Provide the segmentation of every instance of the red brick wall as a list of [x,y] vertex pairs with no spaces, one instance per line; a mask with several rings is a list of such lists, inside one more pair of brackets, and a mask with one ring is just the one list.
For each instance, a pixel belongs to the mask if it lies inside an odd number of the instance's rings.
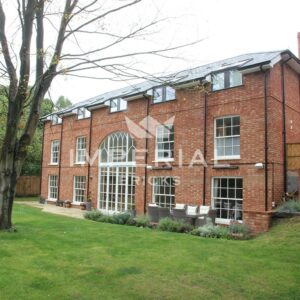
[[[244,189],[244,221],[251,226],[255,232],[264,231],[267,227],[269,217],[265,217],[265,188],[264,183],[265,173],[263,169],[259,170],[255,168],[255,163],[264,162],[264,85],[263,76],[261,72],[245,75],[243,86],[210,93],[207,97],[207,162],[205,203],[211,204],[211,185],[213,177],[230,176],[234,177],[239,176],[243,177]],[[204,92],[193,90],[178,90],[176,94],[177,100],[159,104],[149,104],[149,115],[162,123],[174,116],[175,144],[175,158],[171,165],[173,170],[148,170],[148,177],[159,176],[178,176],[181,184],[176,187],[176,203],[200,204],[204,203],[203,194],[203,166],[199,165],[189,168],[190,161],[196,149],[204,150]],[[45,125],[45,133],[42,190],[42,196],[47,197],[47,178],[49,174],[58,173],[58,167],[49,166],[50,156],[50,141],[60,137],[60,131],[63,126],[63,139],[61,165],[60,196],[61,200],[73,200],[73,175],[88,175],[88,167],[70,166],[69,152],[72,147],[75,153],[75,145],[76,137],[85,135],[89,145],[89,134],[90,120],[78,120],[74,117],[65,117],[63,125],[51,126],[48,121]],[[268,84],[269,144],[269,163],[268,170],[269,186],[268,209],[272,208],[272,201],[279,202],[283,191],[283,154],[282,131],[281,76],[279,64],[278,65],[271,70]],[[117,131],[128,132],[125,117],[129,118],[137,124],[147,116],[147,100],[143,99],[128,102],[128,108],[126,112],[109,113],[109,108],[101,108],[92,112],[91,148],[91,157],[97,152],[102,141],[110,134]],[[219,161],[219,163],[228,163],[238,165],[238,169],[214,169],[214,122],[215,118],[230,115],[239,115],[241,124],[241,156],[240,160]],[[299,77],[286,66],[286,74],[287,124],[293,119],[293,127],[289,128],[287,134],[287,142],[298,141],[300,135],[299,114]],[[97,207],[98,185],[98,158],[90,168],[90,190],[94,207]],[[144,185],[138,184],[136,188],[136,209],[138,214],[142,214],[144,210]],[[149,150],[148,165],[155,166],[155,139],[151,137],[148,141]],[[136,149],[145,149],[145,139],[135,138]],[[152,202],[152,186],[147,184],[146,203]],[[136,175],[142,178],[145,174],[145,167],[137,167]],[[179,167],[179,149],[183,150],[183,166]],[[137,153],[140,158],[137,164],[144,162],[144,153]]]

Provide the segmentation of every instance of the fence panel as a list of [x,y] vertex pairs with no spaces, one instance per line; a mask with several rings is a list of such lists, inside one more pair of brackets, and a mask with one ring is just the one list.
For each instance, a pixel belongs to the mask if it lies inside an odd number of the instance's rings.
[[19,196],[32,196],[39,195],[40,193],[40,177],[38,176],[21,176],[18,181],[16,189],[16,195]]
[[300,144],[288,144],[287,147],[287,153],[288,169],[291,170],[299,170],[300,168]]

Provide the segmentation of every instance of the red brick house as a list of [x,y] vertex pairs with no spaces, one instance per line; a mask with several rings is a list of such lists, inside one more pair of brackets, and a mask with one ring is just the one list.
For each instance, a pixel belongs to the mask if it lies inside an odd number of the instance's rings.
[[171,207],[178,203],[212,205],[217,211],[217,223],[228,224],[232,219],[247,223],[256,233],[268,230],[272,207],[279,203],[287,187],[287,174],[286,149],[288,143],[300,143],[300,105],[299,86],[300,60],[287,50],[242,55],[178,73],[166,84],[150,81],[110,92],[82,102],[44,118],[43,153],[41,195],[50,202],[70,200],[74,208],[88,197],[92,199],[93,207],[108,213],[135,210],[137,214],[145,214],[148,203],[155,202],[162,206]]

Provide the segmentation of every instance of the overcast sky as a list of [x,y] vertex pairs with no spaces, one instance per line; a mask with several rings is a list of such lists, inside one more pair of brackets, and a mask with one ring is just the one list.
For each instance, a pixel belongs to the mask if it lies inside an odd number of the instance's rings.
[[[143,56],[138,62],[137,66],[148,72],[157,74],[163,72],[168,73],[197,66],[214,61],[245,53],[289,49],[297,55],[297,32],[300,32],[300,1],[292,0],[279,1],[275,0],[211,0],[207,1],[199,0],[144,0],[144,2],[132,8],[125,10],[114,18],[110,20],[108,25],[116,32],[123,32],[133,22],[148,20],[157,15],[161,18],[170,17],[167,21],[156,27],[157,33],[146,37],[145,44],[150,49],[162,48],[168,45],[176,45],[200,39],[204,39],[201,43],[180,50],[174,54],[182,59],[161,59]],[[120,87],[127,86],[127,82],[113,82],[100,80],[86,79],[64,76],[60,76],[54,81],[50,91],[51,97],[55,101],[61,94],[67,97],[74,103]],[[101,36],[90,36],[84,43],[92,45],[101,45]],[[128,49],[139,50],[143,41],[132,42]]]

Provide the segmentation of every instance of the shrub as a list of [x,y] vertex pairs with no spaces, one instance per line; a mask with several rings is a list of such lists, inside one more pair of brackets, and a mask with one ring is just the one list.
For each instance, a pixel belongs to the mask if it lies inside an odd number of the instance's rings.
[[215,226],[212,224],[207,224],[203,226],[193,230],[192,233],[193,235],[197,235],[202,237],[219,238],[230,238],[230,233],[228,228],[226,227],[219,226]]
[[139,216],[134,219],[135,223],[136,226],[139,227],[150,227],[150,220],[148,216]]
[[87,219],[95,221],[100,221],[100,220],[103,216],[103,214],[99,211],[97,210],[93,210],[95,211],[89,211],[84,214],[84,218]]
[[113,216],[106,215],[102,215],[102,217],[100,217],[98,221],[101,222],[108,223],[112,223],[112,224],[114,223],[113,218]]
[[230,222],[229,228],[228,226],[229,232],[233,238],[236,234],[240,235],[240,238],[244,239],[248,239],[250,236],[250,229],[247,225],[235,222],[231,223]]
[[116,214],[112,216],[112,222],[115,224],[125,225],[131,217],[132,216],[128,213],[122,213],[120,214]]
[[159,229],[163,231],[176,232],[182,233],[186,232],[190,232],[192,230],[192,226],[186,223],[182,220],[171,220],[173,219],[166,217],[168,218],[164,218],[159,221],[158,228]]
[[277,209],[278,212],[285,212],[289,213],[300,212],[300,201],[294,200],[288,200],[290,201],[283,202]]

